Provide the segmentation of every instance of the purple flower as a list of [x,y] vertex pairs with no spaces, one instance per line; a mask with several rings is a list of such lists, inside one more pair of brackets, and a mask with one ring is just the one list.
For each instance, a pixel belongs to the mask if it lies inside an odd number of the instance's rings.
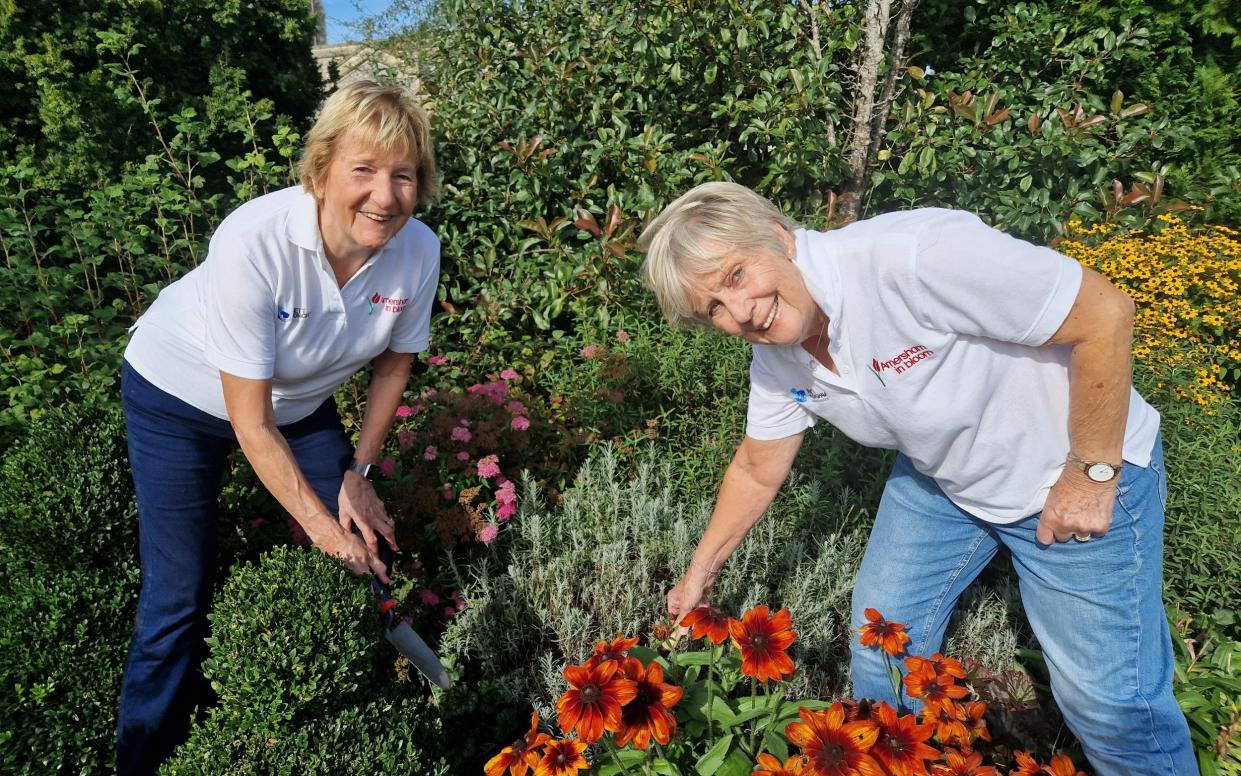
[[510,401],[505,406],[506,410],[511,414],[520,414],[526,411],[526,407],[521,401]]
[[617,339],[621,342],[626,344],[630,341],[631,337],[629,333],[625,330],[619,330],[616,334]]
[[583,357],[592,358],[598,354],[599,350],[599,346],[591,344],[583,347],[580,352]]
[[470,460],[470,453],[466,451],[461,451],[456,454],[456,459],[463,462]]
[[493,541],[494,541],[498,534],[498,526],[494,524],[488,524],[482,528],[478,535],[479,540],[488,545]]
[[468,443],[472,437],[471,432],[465,426],[458,426],[453,428],[451,435],[452,440],[464,443]]
[[511,368],[507,368],[500,373],[500,378],[504,380],[510,380],[517,379],[519,375],[515,370]]
[[497,517],[502,521],[506,521],[516,514],[517,509],[515,503],[505,503],[500,506],[496,513]]
[[401,405],[396,408],[395,415],[399,418],[409,417],[415,414],[411,407],[406,405]]
[[419,597],[422,603],[427,606],[434,606],[440,603],[440,597],[430,589],[424,588],[419,591]]
[[478,461],[477,468],[477,472],[479,476],[487,479],[500,475],[501,471],[498,465],[498,456],[493,454],[484,457]]
[[497,503],[504,505],[515,504],[517,500],[515,485],[512,481],[504,480],[499,486],[496,491],[496,497]]
[[438,449],[434,446],[427,446],[425,449],[423,454],[424,460],[431,461],[436,460],[438,456]]
[[445,489],[442,493],[443,500],[451,502],[455,497],[454,492],[450,489]]
[[427,363],[434,366],[444,365],[448,363],[448,358],[441,356],[432,356],[427,359]]
[[391,477],[394,472],[396,463],[394,459],[389,457],[390,458],[385,458],[378,463],[379,470],[386,476]]
[[522,431],[528,430],[530,426],[530,422],[529,419],[523,416],[515,416],[511,422],[511,428],[515,430]]

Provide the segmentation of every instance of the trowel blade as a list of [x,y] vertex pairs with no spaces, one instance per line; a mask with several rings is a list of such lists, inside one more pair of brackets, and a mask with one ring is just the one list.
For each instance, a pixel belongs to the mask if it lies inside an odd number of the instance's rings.
[[451,684],[450,678],[436,655],[410,625],[402,620],[393,628],[385,633],[387,640],[404,656],[430,681],[442,689],[447,690]]

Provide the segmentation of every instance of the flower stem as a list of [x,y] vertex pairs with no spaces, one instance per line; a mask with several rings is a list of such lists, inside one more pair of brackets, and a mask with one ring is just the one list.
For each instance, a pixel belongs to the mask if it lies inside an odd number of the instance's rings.
[[896,708],[899,709],[903,708],[901,697],[900,684],[897,677],[900,672],[894,672],[890,656],[886,651],[882,652],[889,681],[894,696]]
[[708,700],[707,711],[708,741],[713,742],[714,740],[713,727],[714,703],[713,679],[715,671],[715,666],[717,655],[716,646],[713,642],[710,647],[711,658],[708,667],[708,683],[707,692]]
[[[610,736],[605,736],[603,740],[605,747],[612,755],[613,760],[622,770],[628,776],[633,776],[632,771],[627,767],[619,756],[621,750],[616,745]],[[649,769],[645,772],[649,774]]]

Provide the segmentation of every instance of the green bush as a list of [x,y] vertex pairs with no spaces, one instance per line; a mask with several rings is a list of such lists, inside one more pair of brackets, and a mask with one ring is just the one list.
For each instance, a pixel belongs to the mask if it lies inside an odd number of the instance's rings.
[[51,575],[82,566],[104,570],[133,564],[136,558],[136,506],[122,414],[118,407],[82,405],[47,412],[31,424],[24,437],[7,452],[0,468],[0,546],[9,557],[10,563]]
[[117,700],[135,614],[139,580],[136,566],[120,564],[109,568],[59,569],[39,575],[5,568],[0,583],[0,770],[7,774],[106,773],[113,769]]
[[380,699],[355,708],[346,708],[273,733],[240,727],[215,714],[199,727],[160,772],[166,776],[250,776],[260,774],[275,776],[336,776],[340,774],[417,774],[421,776],[445,776],[452,771],[439,752],[447,749],[437,720],[422,697],[397,700]]
[[236,729],[259,734],[285,729],[289,723],[299,723],[345,709],[372,695],[380,685],[379,659],[390,649],[382,637],[375,599],[364,580],[355,576],[337,560],[311,549],[276,547],[256,564],[246,564],[236,568],[221,590],[211,616],[210,655],[202,669],[220,698],[220,708],[214,711]]

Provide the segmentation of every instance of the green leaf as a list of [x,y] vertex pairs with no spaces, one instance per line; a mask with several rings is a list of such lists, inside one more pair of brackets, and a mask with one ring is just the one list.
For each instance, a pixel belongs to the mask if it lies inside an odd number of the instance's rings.
[[734,739],[734,735],[728,734],[719,739],[699,760],[695,767],[700,776],[713,776],[718,773],[726,758]]

